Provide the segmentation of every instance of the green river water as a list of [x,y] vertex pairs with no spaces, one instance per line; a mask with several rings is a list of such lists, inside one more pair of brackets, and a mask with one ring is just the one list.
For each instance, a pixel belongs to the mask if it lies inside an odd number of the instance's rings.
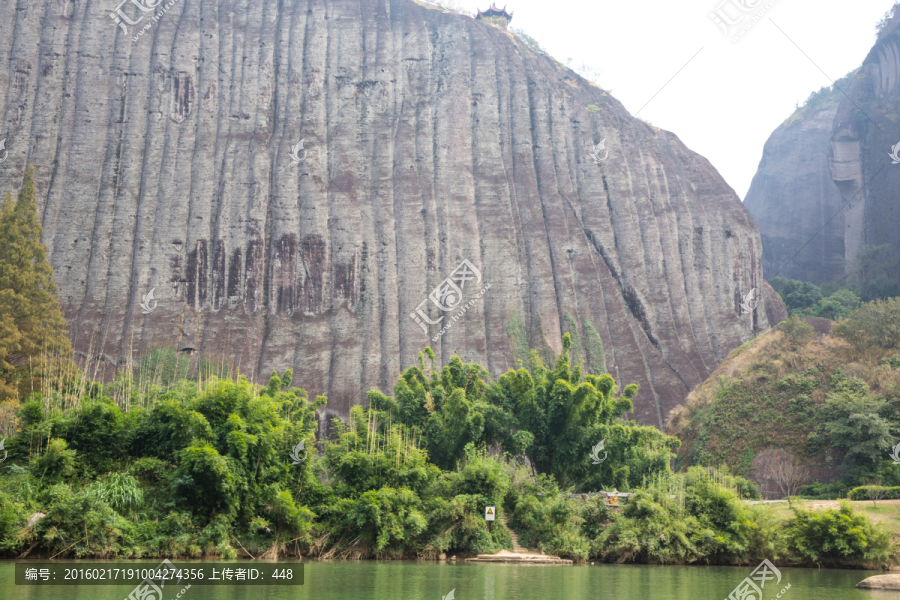
[[[180,600],[272,600],[289,599],[330,600],[441,600],[453,590],[454,600],[545,600],[568,599],[723,600],[755,567],[699,567],[628,565],[534,566],[418,563],[401,561],[306,561],[304,565],[304,584],[296,586],[193,586],[189,589],[167,586],[163,600],[174,600],[180,592]],[[781,600],[813,600],[900,599],[900,592],[876,592],[853,589],[856,583],[879,572],[825,569],[797,569],[783,568],[781,584],[767,583],[762,599],[751,597],[747,600],[774,600],[786,585],[791,585],[781,596]],[[13,562],[0,562],[0,600],[125,600],[134,586],[104,586],[92,585],[31,587],[15,584]],[[101,566],[103,561],[80,561],[86,566]],[[29,566],[48,566],[45,561],[28,561]]]

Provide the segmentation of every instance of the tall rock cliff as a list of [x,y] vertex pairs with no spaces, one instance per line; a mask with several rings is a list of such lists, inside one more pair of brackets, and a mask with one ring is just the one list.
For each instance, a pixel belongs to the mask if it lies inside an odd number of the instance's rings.
[[[758,223],[763,241],[765,276],[779,275],[818,283],[839,280],[847,276],[858,283],[866,296],[900,293],[900,179],[900,158],[895,162],[890,155],[900,140],[900,12],[895,11],[878,35],[876,43],[859,68],[831,88],[819,92],[771,135],[765,146],[762,160],[744,203]],[[885,247],[877,254],[869,253],[864,265],[856,260],[862,247]]]
[[838,86],[819,91],[771,134],[764,147],[763,155],[744,202],[747,209],[757,222],[762,237],[764,274],[768,278],[778,275],[817,283],[836,280],[844,274],[844,220],[840,208],[843,203],[840,192],[832,180],[828,152],[834,117],[843,94],[839,91],[850,81],[846,79],[838,82]]
[[[514,366],[527,346],[559,351],[563,332],[576,333],[578,357],[596,370],[604,364],[621,383],[640,383],[634,416],[659,427],[669,412],[735,347],[776,321],[783,306],[763,280],[759,230],[733,191],[705,159],[688,150],[676,136],[636,120],[613,98],[549,57],[532,51],[504,28],[403,0],[283,0],[275,3],[216,0],[133,0],[121,3],[34,1],[0,3],[0,104],[9,157],[0,167],[0,190],[17,186],[27,164],[36,164],[44,233],[74,344],[84,355],[101,356],[113,369],[159,346],[234,361],[241,371],[264,379],[272,369],[294,368],[294,382],[329,398],[329,410],[343,415],[371,388],[389,390],[394,378],[428,344],[443,364],[455,353],[486,365],[494,375]],[[742,315],[741,301],[754,287],[760,294],[757,310]]]
[[[830,173],[846,205],[844,243],[847,260],[855,258],[861,246],[878,246],[889,244],[894,256],[900,256],[900,182],[900,157],[893,159],[890,155],[895,146],[894,156],[900,155],[900,11],[895,11],[895,15],[879,34],[877,41],[848,87],[835,115],[829,147]],[[900,262],[898,262],[894,278],[900,280]]]

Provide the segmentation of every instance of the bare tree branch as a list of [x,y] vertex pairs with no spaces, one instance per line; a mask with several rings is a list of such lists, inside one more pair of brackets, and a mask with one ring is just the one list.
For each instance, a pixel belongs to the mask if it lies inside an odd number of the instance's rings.
[[797,495],[809,476],[809,469],[790,454],[787,454],[782,460],[778,460],[772,467],[771,472],[772,478],[780,490],[787,498],[790,506],[792,503],[792,497]]

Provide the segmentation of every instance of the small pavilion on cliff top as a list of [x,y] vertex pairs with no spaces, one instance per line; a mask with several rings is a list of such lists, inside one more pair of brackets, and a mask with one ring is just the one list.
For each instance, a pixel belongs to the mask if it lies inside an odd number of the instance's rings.
[[476,18],[476,20],[483,21],[493,24],[499,25],[506,29],[514,14],[506,11],[506,6],[499,10],[494,3],[491,7],[484,11],[478,11]]

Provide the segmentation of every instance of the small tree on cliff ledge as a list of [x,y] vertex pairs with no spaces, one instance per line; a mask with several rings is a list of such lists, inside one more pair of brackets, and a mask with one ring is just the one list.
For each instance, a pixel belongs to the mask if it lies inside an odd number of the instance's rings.
[[42,228],[38,220],[33,167],[28,167],[17,200],[9,191],[0,207],[0,401],[21,396],[39,388],[38,369],[45,357],[70,355],[72,351],[66,330],[67,325],[55,294],[57,290],[52,278],[53,272],[46,259],[46,248],[41,241]]

